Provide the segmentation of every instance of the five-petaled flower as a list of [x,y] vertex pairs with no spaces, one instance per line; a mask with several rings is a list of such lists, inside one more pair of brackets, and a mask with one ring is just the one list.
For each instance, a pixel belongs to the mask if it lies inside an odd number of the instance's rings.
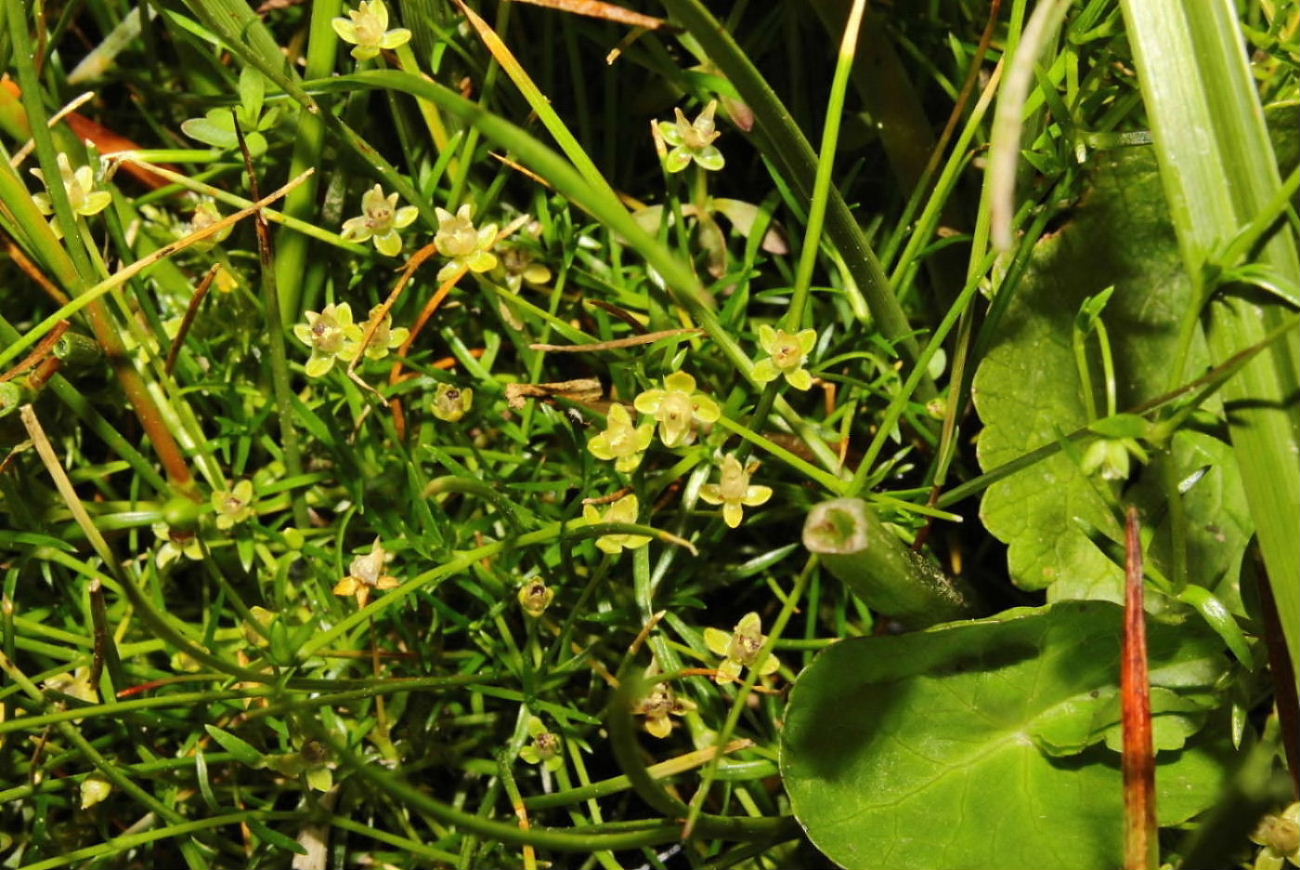
[[[636,494],[630,494],[614,501],[603,515],[594,505],[586,504],[583,509],[584,518],[588,524],[603,523],[624,523],[633,524],[637,522],[639,510],[639,503]],[[595,545],[603,551],[612,555],[618,555],[624,548],[636,549],[650,542],[650,537],[628,533],[613,533],[600,536]]]
[[765,384],[781,376],[793,387],[799,390],[808,390],[812,385],[812,376],[804,366],[808,355],[815,345],[817,337],[815,330],[807,329],[794,333],[765,324],[759,327],[758,335],[760,347],[771,357],[760,361],[754,366],[754,379]]
[[716,484],[710,483],[703,485],[700,491],[700,497],[710,504],[723,504],[723,519],[729,527],[736,528],[742,522],[744,506],[754,507],[764,504],[772,495],[771,487],[749,484],[750,473],[733,454],[727,454],[722,461],[720,482]]
[[342,238],[364,242],[371,239],[377,251],[388,256],[395,256],[401,251],[402,241],[398,231],[410,225],[418,215],[418,209],[414,206],[397,207],[398,193],[384,195],[381,185],[377,184],[362,195],[362,215],[348,219],[342,224]]
[[225,531],[255,515],[252,506],[254,491],[252,480],[239,480],[231,490],[215,490],[211,497],[211,503],[216,513],[216,525],[218,529]]
[[[410,334],[409,329],[404,327],[392,328],[391,324],[392,320],[390,313],[383,313],[380,319],[383,305],[377,305],[371,309],[366,325],[359,328],[358,349],[360,341],[369,327],[379,319],[365,351],[365,357],[369,359],[381,359],[387,356],[390,350],[398,348],[406,341]],[[357,356],[354,350],[352,357]]]
[[638,411],[654,416],[659,424],[659,436],[666,448],[691,444],[695,437],[694,423],[715,423],[722,413],[712,398],[695,390],[695,378],[684,372],[674,372],[663,379],[664,388],[644,391],[635,398],[634,405]]
[[527,724],[528,730],[534,741],[520,750],[520,757],[529,764],[542,764],[550,771],[558,770],[565,763],[561,754],[562,739],[559,735],[547,730],[541,719],[535,716],[530,716]]
[[693,122],[688,122],[680,108],[675,108],[675,121],[659,121],[659,130],[665,142],[672,147],[664,158],[665,169],[670,173],[680,172],[694,160],[702,169],[716,171],[724,166],[724,158],[718,148],[712,144],[721,134],[717,129],[714,118],[718,102],[712,99]]
[[155,534],[163,543],[156,555],[156,564],[160,569],[183,555],[190,560],[203,560],[204,550],[198,535],[192,531],[172,530],[167,522],[156,522],[151,527]]
[[1300,866],[1300,803],[1292,803],[1280,813],[1266,815],[1249,838],[1262,847],[1253,865],[1253,870],[1282,870],[1286,861],[1296,866]]
[[398,578],[383,573],[386,566],[393,558],[393,554],[385,550],[381,543],[381,539],[377,537],[374,542],[370,553],[355,557],[350,564],[350,573],[336,584],[332,591],[336,595],[347,597],[355,596],[360,606],[365,607],[373,591],[394,589],[401,584]]
[[490,224],[476,229],[472,221],[473,206],[467,203],[460,206],[455,215],[442,208],[435,209],[440,224],[435,235],[435,244],[442,255],[448,257],[450,261],[441,268],[437,276],[438,281],[445,281],[462,268],[478,273],[486,272],[496,267],[499,259],[490,251],[495,243],[498,229],[497,224]]
[[517,599],[524,610],[530,617],[539,618],[551,604],[555,596],[555,591],[546,585],[540,577],[534,578],[523,585],[517,594]]
[[644,727],[647,732],[656,737],[663,738],[670,734],[674,724],[669,715],[681,717],[697,707],[693,702],[687,699],[678,697],[667,683],[659,683],[654,685],[650,692],[635,705],[634,713],[645,717]]
[[[753,668],[768,637],[762,634],[760,617],[754,611],[743,616],[730,635],[722,630],[710,627],[704,630],[704,638],[707,648],[724,659],[715,672],[715,681],[720,684],[739,679],[742,668]],[[769,652],[756,673],[760,676],[765,676],[779,670],[780,664],[776,656]]]
[[294,325],[294,335],[311,348],[311,355],[305,367],[306,374],[310,377],[320,377],[329,372],[337,358],[349,363],[355,357],[362,334],[361,329],[354,323],[349,303],[329,304],[320,313],[309,311],[305,313],[307,323]]
[[604,460],[616,460],[615,467],[618,471],[626,473],[634,470],[639,466],[644,452],[653,440],[654,424],[649,422],[634,427],[630,414],[622,404],[612,404],[607,415],[608,428],[592,437],[588,444],[589,451],[598,458]]
[[[61,151],[56,158],[61,181],[74,212],[82,216],[91,216],[105,209],[112,202],[112,195],[107,191],[94,189],[94,172],[88,164],[73,169],[67,154]],[[54,215],[53,201],[48,193],[36,193],[32,198],[39,211],[45,215]],[[49,188],[50,183],[40,168],[34,168],[30,171]],[[51,219],[50,226],[57,238],[62,236],[62,230],[56,219]]]
[[336,17],[330,23],[341,39],[354,45],[351,54],[355,59],[364,61],[378,56],[381,50],[393,50],[405,44],[411,39],[411,32],[404,28],[388,30],[389,14],[383,0],[362,0],[358,9],[347,11],[348,18]]
[[470,387],[462,388],[441,381],[437,386],[430,405],[430,410],[434,417],[445,422],[459,422],[472,407],[473,397],[473,391]]

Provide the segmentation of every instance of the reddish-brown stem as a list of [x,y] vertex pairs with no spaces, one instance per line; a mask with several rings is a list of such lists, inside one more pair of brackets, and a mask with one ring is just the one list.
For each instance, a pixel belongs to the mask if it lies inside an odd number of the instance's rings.
[[1129,506],[1126,516],[1126,581],[1124,634],[1122,648],[1121,681],[1123,736],[1122,764],[1125,802],[1125,870],[1151,870],[1158,865],[1155,773],[1144,605],[1143,556],[1137,507]]
[[220,269],[224,267],[219,264],[214,264],[204,276],[190,301],[176,336],[170,348],[164,369],[166,374],[171,375],[177,360],[179,352],[182,347],[196,317],[199,309]]

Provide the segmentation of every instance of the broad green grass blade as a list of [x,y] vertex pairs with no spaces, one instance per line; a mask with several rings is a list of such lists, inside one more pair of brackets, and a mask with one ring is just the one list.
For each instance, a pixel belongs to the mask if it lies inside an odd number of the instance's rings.
[[[1203,292],[1212,293],[1204,318],[1212,356],[1218,363],[1258,341],[1288,313],[1285,304],[1249,289],[1213,287],[1214,252],[1234,238],[1270,202],[1281,183],[1247,58],[1234,4],[1227,0],[1124,0],[1122,7],[1161,166],[1163,183],[1186,267]],[[1237,377],[1224,386],[1223,397],[1230,410],[1231,435],[1293,666],[1300,660],[1300,539],[1295,531],[1300,527],[1300,410],[1295,401],[1300,375],[1300,333],[1299,329],[1247,365]],[[1291,282],[1300,278],[1294,234],[1285,224],[1258,251],[1257,260]]]

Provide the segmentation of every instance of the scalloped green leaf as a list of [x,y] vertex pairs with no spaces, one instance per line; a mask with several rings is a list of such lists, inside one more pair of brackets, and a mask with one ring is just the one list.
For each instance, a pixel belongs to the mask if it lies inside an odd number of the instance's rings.
[[[1154,157],[1147,149],[1127,149],[1097,156],[1089,194],[1061,230],[1037,243],[1031,266],[1000,322],[998,335],[977,371],[972,392],[985,427],[978,444],[979,460],[985,471],[1002,465],[1089,423],[1072,345],[1072,328],[1082,303],[1111,285],[1117,288],[1102,314],[1115,358],[1119,410],[1130,408],[1175,386],[1171,367],[1179,352],[1179,331],[1193,299],[1168,219]],[[1082,473],[1070,451],[1064,450],[989,487],[980,510],[987,529],[1008,545],[1008,563],[1013,582],[1027,590],[1049,589],[1049,599],[1094,598],[1121,601],[1123,573],[1080,532],[1076,517],[1122,541],[1122,529],[1093,481]],[[1150,558],[1167,570],[1169,558],[1168,508],[1162,466],[1172,460],[1177,481],[1204,467],[1210,471],[1183,498],[1187,529],[1187,580],[1212,589],[1226,576],[1232,578],[1252,529],[1231,450],[1215,437],[1184,429],[1174,439],[1172,456],[1156,454],[1126,496],[1142,506],[1145,520],[1158,528]],[[1202,343],[1192,346],[1190,372],[1203,372],[1207,360]]]
[[[920,633],[844,640],[822,652],[800,676],[792,693],[781,743],[781,769],[794,813],[817,848],[843,867],[933,870],[964,867],[1033,868],[1093,868],[1122,865],[1123,795],[1119,757],[1102,743],[1116,710],[1123,609],[1108,602],[1069,601],[1043,608],[1010,611],[995,619],[948,624]],[[1150,622],[1151,683],[1158,689],[1156,707],[1179,719],[1166,742],[1181,743],[1192,719],[1213,703],[1210,688],[1228,666],[1215,637],[1195,621],[1174,625]],[[1203,735],[1180,750],[1158,752],[1159,822],[1177,825],[1211,804],[1233,758],[1220,740]]]

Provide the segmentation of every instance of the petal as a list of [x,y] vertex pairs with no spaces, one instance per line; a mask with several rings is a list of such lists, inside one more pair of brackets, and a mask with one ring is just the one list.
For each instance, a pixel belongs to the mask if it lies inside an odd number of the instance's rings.
[[396,577],[390,575],[386,575],[379,578],[376,585],[379,590],[388,590],[397,588],[401,585],[401,581]]
[[37,193],[32,196],[32,200],[42,215],[49,215],[53,214],[53,209],[52,202],[48,194],[44,193]]
[[777,337],[775,329],[770,324],[761,324],[758,330],[758,342],[761,349],[768,354],[773,354]]
[[718,505],[723,503],[721,488],[718,484],[706,483],[701,488],[699,492],[700,497],[709,504]]
[[780,669],[780,662],[776,655],[769,654],[763,663],[758,669],[758,675],[765,676],[773,673]]
[[396,228],[405,228],[415,221],[419,213],[419,209],[415,206],[405,206],[396,210],[393,222]]
[[610,447],[606,433],[601,432],[592,437],[588,443],[588,450],[597,458],[603,460],[609,460],[615,457]]
[[341,235],[346,239],[356,239],[360,241],[368,240],[372,234],[368,225],[365,217],[358,216],[345,220],[342,226],[342,230]]
[[472,203],[464,203],[457,209],[456,217],[468,222],[472,220],[474,211],[474,207]]
[[629,549],[637,549],[644,546],[650,542],[651,538],[646,536],[632,535],[623,535],[622,545]]
[[732,501],[725,504],[722,512],[724,520],[730,528],[735,528],[739,526],[743,518],[743,509],[740,503]]
[[791,372],[785,373],[785,379],[791,386],[798,390],[805,391],[811,388],[813,381],[811,374],[805,369],[801,368]]
[[648,414],[654,414],[658,411],[666,391],[659,389],[652,389],[640,393],[634,400],[634,406],[638,411]]
[[77,168],[73,174],[73,178],[76,185],[80,187],[82,191],[89,191],[94,185],[94,175],[89,165],[84,165]]
[[440,226],[450,221],[454,220],[454,215],[450,212],[440,207],[435,207],[435,214],[439,222]]
[[388,232],[374,237],[374,245],[379,252],[387,256],[395,256],[401,252],[402,246],[401,236],[394,230],[390,229]]
[[588,523],[598,523],[602,521],[600,511],[593,505],[587,504],[583,506],[583,519]]
[[469,256],[465,261],[470,270],[476,273],[481,273],[489,271],[497,266],[498,260],[495,255],[487,251],[480,250]]
[[689,426],[671,427],[666,421],[660,423],[659,428],[660,439],[665,447],[671,448],[683,445],[689,442],[690,430]]
[[327,792],[333,787],[333,776],[331,770],[327,767],[318,767],[310,770],[306,773],[307,782],[311,788],[318,791]]
[[705,627],[703,634],[703,638],[706,646],[710,651],[719,656],[726,657],[731,640],[731,636],[727,633],[719,629],[711,627]]
[[672,728],[672,724],[667,716],[658,716],[656,717],[647,717],[644,726],[646,731],[652,735],[659,738],[666,738],[671,732]]
[[717,421],[721,415],[720,409],[716,402],[711,398],[702,394],[696,394],[693,398],[692,406],[693,416],[697,421],[705,423],[712,423]]
[[347,18],[341,17],[336,17],[331,20],[331,24],[334,30],[342,40],[354,45],[358,42],[358,38],[356,26],[354,22]]
[[358,582],[353,576],[347,576],[338,582],[332,590],[333,594],[346,597],[354,595],[358,587]]
[[617,555],[621,553],[623,546],[621,539],[624,536],[606,535],[597,539],[596,546],[601,550],[611,555]]
[[753,376],[755,381],[761,384],[766,384],[776,379],[780,375],[771,359],[764,359],[755,364],[753,371]]
[[646,423],[637,428],[636,433],[636,443],[639,451],[644,451],[649,447],[653,439],[654,433],[654,425],[651,423]]
[[410,329],[403,327],[399,327],[390,329],[388,348],[393,349],[397,348],[406,342],[410,335]]
[[551,272],[549,268],[540,264],[535,263],[528,266],[522,274],[523,280],[531,284],[538,285],[548,282],[551,278]]
[[800,347],[805,355],[811,352],[815,346],[817,338],[816,330],[809,328],[800,331],[796,337]]
[[553,772],[557,771],[564,766],[564,758],[560,755],[556,755],[546,760],[545,765],[546,769]]
[[382,0],[372,0],[369,4],[369,14],[373,16],[377,24],[376,30],[386,30],[389,20],[389,13],[386,6]]
[[620,404],[612,404],[607,415],[607,419],[609,423],[609,428],[614,429],[616,425],[620,428],[627,428],[631,426],[631,419],[626,407]]
[[747,488],[745,495],[742,499],[742,504],[752,507],[760,506],[768,501],[773,493],[771,487],[760,485],[752,485]]
[[737,662],[731,659],[727,659],[720,664],[714,678],[717,683],[722,684],[734,681],[739,678],[741,670],[741,665]]
[[536,747],[532,745],[524,746],[520,751],[519,757],[527,763],[532,764],[537,764],[541,762],[540,754]]
[[691,158],[691,152],[683,146],[679,146],[672,149],[666,156],[664,160],[664,168],[670,174],[679,172],[683,170],[690,164]]
[[350,53],[352,57],[360,61],[370,60],[378,56],[379,52],[378,47],[357,45]]
[[709,171],[717,171],[723,168],[725,164],[725,160],[722,154],[716,146],[708,145],[692,154],[696,163],[702,168]]
[[321,355],[314,353],[305,366],[305,371],[308,376],[314,378],[323,376],[330,371],[333,366],[335,360],[334,356],[329,354]]
[[294,325],[293,329],[293,333],[300,341],[309,346],[312,344],[312,336],[310,327],[306,324],[299,323]]
[[82,206],[77,212],[84,216],[88,216],[96,214],[106,208],[112,202],[112,195],[106,191],[95,191],[87,196]]
[[615,464],[616,470],[622,473],[629,473],[635,470],[641,462],[644,455],[639,452],[625,456],[620,457]]
[[236,484],[232,491],[233,496],[242,502],[246,503],[251,501],[254,493],[252,481],[247,479],[243,479]]
[[390,50],[395,49],[409,42],[412,34],[410,30],[403,28],[399,28],[385,32],[380,41],[380,48]]
[[667,144],[674,146],[682,146],[683,140],[675,124],[670,121],[659,121],[658,125],[661,136]]
[[688,373],[679,371],[671,374],[664,378],[664,385],[666,390],[671,391],[678,391],[688,393],[694,392],[696,384],[695,378]]
[[494,223],[481,227],[477,232],[477,243],[482,248],[487,248],[495,244],[498,231],[498,225]]

